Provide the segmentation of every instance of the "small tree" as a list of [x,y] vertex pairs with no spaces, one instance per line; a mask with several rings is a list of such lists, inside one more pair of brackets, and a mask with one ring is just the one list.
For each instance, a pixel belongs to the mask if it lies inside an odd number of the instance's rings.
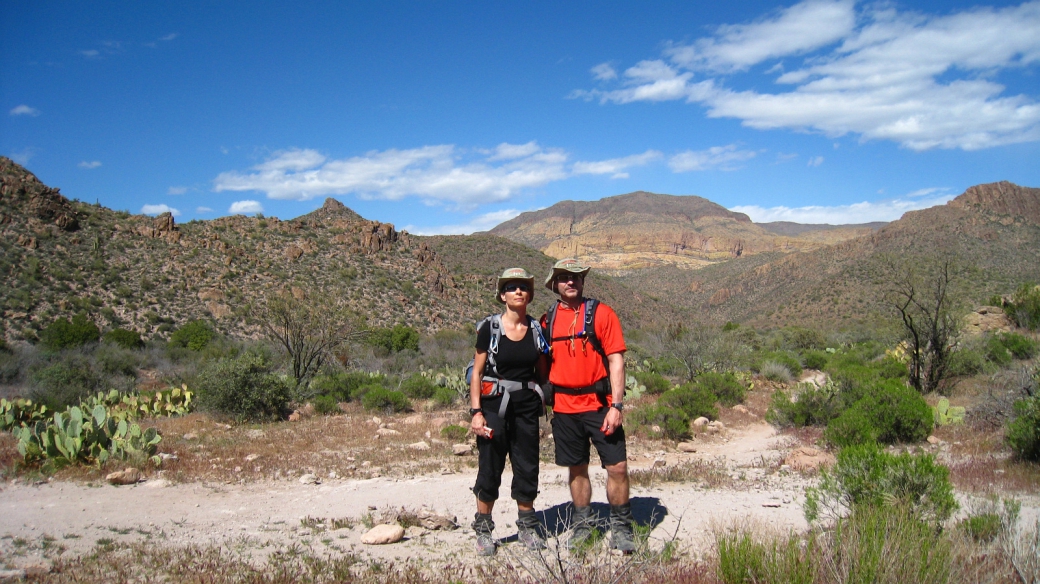
[[888,301],[901,318],[909,362],[909,380],[912,386],[922,393],[928,393],[939,389],[943,381],[949,375],[950,359],[957,330],[957,322],[953,312],[953,302],[951,297],[952,269],[947,260],[934,273],[926,276],[918,276],[909,269],[896,281],[889,293]]
[[254,308],[254,315],[260,322],[268,336],[285,348],[291,359],[292,375],[299,389],[320,370],[322,366],[332,360],[336,349],[348,341],[360,338],[361,332],[355,325],[348,310],[335,301],[333,295],[320,290],[305,291],[301,293],[297,289],[296,294],[285,292],[274,295]]
[[706,372],[722,372],[734,369],[748,349],[733,331],[722,331],[702,326],[686,327],[681,324],[665,332],[660,340],[666,354],[681,363],[685,370],[685,381],[692,381],[700,374]]

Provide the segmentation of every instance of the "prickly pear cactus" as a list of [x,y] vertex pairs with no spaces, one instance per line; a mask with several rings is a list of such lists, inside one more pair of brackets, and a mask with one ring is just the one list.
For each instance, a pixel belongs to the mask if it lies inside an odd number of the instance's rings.
[[964,407],[956,406],[950,406],[948,398],[943,397],[933,409],[935,423],[938,425],[946,425],[963,423],[966,411]]

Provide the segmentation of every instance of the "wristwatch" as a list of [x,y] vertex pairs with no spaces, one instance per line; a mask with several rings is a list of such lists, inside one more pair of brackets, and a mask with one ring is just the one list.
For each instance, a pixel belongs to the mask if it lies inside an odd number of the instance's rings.
[[616,409],[619,411],[623,411],[624,407],[624,403],[612,403],[611,407]]
[[470,408],[469,411],[471,417],[472,417],[479,413],[483,413],[481,408]]

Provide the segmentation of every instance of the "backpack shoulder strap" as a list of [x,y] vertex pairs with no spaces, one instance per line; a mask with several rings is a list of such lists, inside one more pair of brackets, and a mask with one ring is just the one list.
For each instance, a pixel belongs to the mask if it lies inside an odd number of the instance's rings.
[[609,374],[609,363],[601,342],[595,332],[594,322],[596,310],[600,303],[598,300],[591,298],[585,298],[585,305],[584,334],[588,339],[593,348],[601,357],[605,371]]
[[491,373],[498,377],[496,358],[495,357],[498,351],[500,341],[502,334],[501,319],[501,315],[497,314],[493,314],[479,321],[477,325],[477,331],[485,324],[483,323],[488,323],[490,336],[487,359],[484,374]]
[[543,333],[540,323],[528,314],[527,317],[529,327],[533,332],[533,340],[539,353],[547,353],[549,349],[548,344]]

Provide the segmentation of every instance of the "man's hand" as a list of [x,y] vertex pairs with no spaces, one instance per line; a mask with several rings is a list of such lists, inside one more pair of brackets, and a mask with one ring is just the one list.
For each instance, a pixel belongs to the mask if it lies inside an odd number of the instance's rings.
[[621,411],[615,408],[611,407],[606,414],[603,424],[600,429],[606,436],[612,435],[616,430],[622,426],[623,420],[623,416]]

